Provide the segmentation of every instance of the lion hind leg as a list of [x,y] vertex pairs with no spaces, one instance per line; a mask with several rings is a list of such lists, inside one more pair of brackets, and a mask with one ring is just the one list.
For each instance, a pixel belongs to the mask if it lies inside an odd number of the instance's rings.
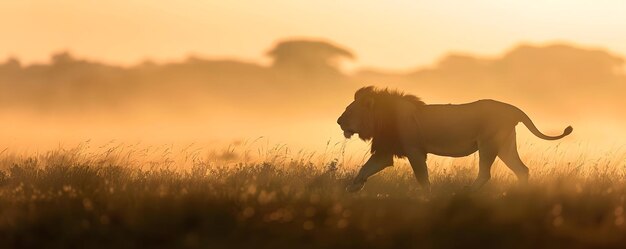
[[514,130],[513,132],[505,141],[499,151],[498,156],[505,164],[508,167],[512,170],[518,179],[519,183],[523,185],[528,183],[529,174],[529,170],[527,166],[523,163],[519,155],[517,148],[516,137]]
[[477,177],[471,186],[471,190],[477,190],[479,189],[490,180],[491,176],[491,168],[494,162],[497,155],[496,149],[492,146],[486,145],[479,145],[479,171]]

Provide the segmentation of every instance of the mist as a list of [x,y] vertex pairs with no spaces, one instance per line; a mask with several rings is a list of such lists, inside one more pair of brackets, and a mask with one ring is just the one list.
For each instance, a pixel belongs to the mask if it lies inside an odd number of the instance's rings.
[[[545,133],[559,133],[567,124],[575,127],[574,135],[562,143],[595,142],[611,147],[625,137],[624,126],[626,119],[620,112],[626,105],[626,101],[622,96],[626,89],[623,58],[604,49],[588,48],[567,43],[515,45],[498,56],[487,57],[469,53],[449,53],[429,65],[402,72],[391,72],[374,68],[345,69],[346,62],[358,60],[358,51],[321,39],[285,39],[263,52],[272,62],[268,65],[250,61],[222,60],[191,56],[184,60],[161,63],[148,61],[132,66],[119,66],[75,57],[68,51],[53,54],[48,64],[22,64],[18,58],[8,58],[0,66],[0,146],[14,150],[37,150],[89,141],[99,144],[111,141],[152,144],[201,144],[212,148],[261,137],[273,144],[285,143],[296,148],[316,149],[344,140],[335,121],[345,106],[351,102],[354,91],[363,86],[373,85],[401,90],[419,97],[427,103],[463,103],[483,99],[495,99],[521,107]],[[365,148],[365,142],[351,141],[357,148]],[[521,135],[532,141],[524,130]]]

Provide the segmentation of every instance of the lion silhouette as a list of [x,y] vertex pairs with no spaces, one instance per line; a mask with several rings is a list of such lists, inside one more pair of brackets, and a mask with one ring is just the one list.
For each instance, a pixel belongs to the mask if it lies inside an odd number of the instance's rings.
[[491,177],[490,170],[497,155],[515,174],[522,185],[527,183],[529,174],[527,166],[522,162],[517,151],[515,127],[520,121],[537,137],[547,140],[557,140],[569,135],[574,129],[569,125],[560,136],[549,136],[541,133],[526,114],[515,106],[493,100],[481,100],[465,104],[427,105],[417,97],[393,90],[381,89],[370,86],[357,90],[354,96],[354,100],[337,120],[347,139],[356,133],[362,140],[371,141],[371,156],[348,187],[346,191],[353,192],[361,190],[368,178],[388,166],[393,166],[393,156],[408,158],[418,182],[425,191],[431,191],[426,162],[427,154],[455,157],[466,156],[478,151],[479,155],[479,174],[469,189],[476,190],[483,186]]

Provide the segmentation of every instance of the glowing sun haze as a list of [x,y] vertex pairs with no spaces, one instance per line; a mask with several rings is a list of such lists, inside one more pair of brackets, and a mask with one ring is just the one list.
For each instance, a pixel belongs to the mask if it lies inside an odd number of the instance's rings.
[[0,58],[14,56],[26,63],[47,61],[51,53],[66,49],[81,57],[126,65],[137,63],[147,58],[159,61],[181,59],[190,54],[218,58],[233,58],[264,62],[264,54],[278,39],[294,37],[324,38],[354,50],[357,55],[356,65],[397,69],[406,69],[430,63],[449,51],[462,51],[485,55],[498,54],[520,42],[536,42],[567,41],[586,46],[605,48],[622,55],[626,52],[626,5],[616,0],[584,1],[572,0],[550,1],[359,1],[355,0],[337,1],[304,1],[282,0],[263,1],[131,0],[92,1],[88,0],[32,0],[28,1],[0,1],[0,28],[3,34],[0,40]]

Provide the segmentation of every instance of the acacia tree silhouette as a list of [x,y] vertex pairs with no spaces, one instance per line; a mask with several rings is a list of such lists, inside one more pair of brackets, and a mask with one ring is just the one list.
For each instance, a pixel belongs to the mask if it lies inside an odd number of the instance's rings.
[[339,63],[340,59],[354,59],[355,57],[353,53],[344,48],[324,41],[306,40],[290,40],[280,42],[266,54],[273,58],[272,68],[279,70],[283,73],[287,73],[310,76],[332,76],[341,75],[339,68]]

